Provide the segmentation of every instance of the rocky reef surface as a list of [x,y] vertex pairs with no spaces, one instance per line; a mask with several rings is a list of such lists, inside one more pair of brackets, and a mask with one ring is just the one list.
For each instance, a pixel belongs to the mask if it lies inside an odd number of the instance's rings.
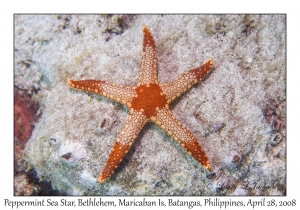
[[[63,195],[285,195],[286,189],[286,25],[286,15],[15,15],[15,88],[31,94],[39,104],[40,117],[23,152],[24,167],[33,168],[39,180],[49,182],[54,190]],[[210,174],[161,129],[152,123],[147,124],[140,134],[127,155],[113,176],[103,184],[98,183],[97,179],[104,166],[111,149],[127,120],[129,110],[120,104],[103,97],[69,89],[67,79],[98,79],[132,87],[137,84],[142,55],[142,25],[147,25],[153,33],[158,53],[158,76],[160,83],[170,82],[184,72],[201,65],[210,58],[214,58],[215,62],[214,68],[209,76],[180,97],[170,107],[175,116],[199,141],[216,171]]]

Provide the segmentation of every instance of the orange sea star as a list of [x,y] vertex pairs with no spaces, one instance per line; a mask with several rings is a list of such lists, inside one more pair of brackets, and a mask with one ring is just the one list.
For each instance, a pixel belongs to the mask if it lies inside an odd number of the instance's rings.
[[125,87],[115,84],[99,80],[80,80],[82,81],[69,80],[68,82],[71,87],[99,94],[126,105],[130,108],[130,114],[127,122],[112,149],[105,166],[98,179],[101,184],[110,177],[128,152],[142,128],[147,122],[152,121],[164,130],[204,167],[209,171],[213,171],[211,165],[207,156],[196,139],[173,115],[169,108],[169,104],[190,88],[196,83],[205,77],[213,66],[213,59],[208,60],[205,64],[198,68],[186,72],[170,83],[164,84],[159,84],[157,78],[157,55],[155,42],[150,30],[147,26],[143,26],[143,36],[144,34],[143,44],[142,63],[139,80],[137,86],[133,87]]

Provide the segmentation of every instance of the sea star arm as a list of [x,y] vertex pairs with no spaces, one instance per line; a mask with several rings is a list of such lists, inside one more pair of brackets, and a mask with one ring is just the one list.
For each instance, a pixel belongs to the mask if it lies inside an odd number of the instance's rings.
[[213,66],[214,61],[212,60],[214,59],[210,59],[204,64],[201,67],[193,69],[180,75],[178,78],[171,82],[166,84],[161,85],[162,90],[166,97],[169,103],[177,98],[182,94],[192,87],[195,84],[199,81],[203,79],[210,71]]
[[131,108],[132,99],[136,94],[136,92],[135,88],[130,87],[126,87],[118,85],[112,83],[99,80],[78,80],[80,81],[73,80],[69,80],[68,83],[70,87],[77,89],[83,90],[105,96],[106,97],[126,105]]
[[158,111],[154,122],[158,125],[170,135],[176,141],[191,155],[206,169],[209,171],[213,170],[211,166],[210,162],[206,154],[200,145],[200,144],[190,132],[177,120],[168,108],[163,108]]
[[103,170],[98,179],[99,182],[102,183],[113,174],[116,169],[123,159],[131,147],[134,142],[140,131],[148,120],[146,116],[140,112],[136,111],[131,108],[129,118],[124,128],[119,136],[110,153],[105,166]]
[[142,64],[139,79],[138,86],[140,85],[154,83],[158,84],[157,75],[157,54],[156,47],[154,39],[150,30],[147,26],[143,26],[143,36],[144,34],[143,43]]

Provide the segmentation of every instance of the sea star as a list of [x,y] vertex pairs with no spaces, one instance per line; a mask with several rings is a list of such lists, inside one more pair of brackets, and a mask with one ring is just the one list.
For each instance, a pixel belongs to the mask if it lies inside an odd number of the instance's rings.
[[155,42],[151,32],[147,26],[143,26],[143,43],[142,64],[138,84],[134,87],[126,87],[111,83],[99,80],[82,80],[78,81],[72,80],[67,80],[70,87],[87,91],[102,95],[130,107],[130,114],[127,123],[119,136],[110,153],[105,166],[98,179],[101,184],[110,177],[128,152],[141,130],[147,122],[152,121],[164,130],[204,167],[209,171],[213,171],[209,160],[199,143],[195,138],[173,115],[169,108],[169,104],[189,89],[196,83],[204,78],[208,74],[214,63],[213,59],[209,59],[204,65],[186,72],[170,83],[163,84],[159,84],[157,78],[157,55]]

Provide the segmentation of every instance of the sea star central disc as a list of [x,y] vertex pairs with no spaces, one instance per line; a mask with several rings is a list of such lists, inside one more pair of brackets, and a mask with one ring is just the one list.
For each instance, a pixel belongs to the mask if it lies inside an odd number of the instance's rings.
[[156,84],[151,84],[149,85],[140,85],[136,90],[137,94],[134,98],[132,102],[132,107],[133,109],[138,111],[142,111],[144,115],[148,118],[152,117],[150,116],[155,116],[158,110],[162,108],[167,104],[167,100],[165,95],[164,95],[160,86]]

